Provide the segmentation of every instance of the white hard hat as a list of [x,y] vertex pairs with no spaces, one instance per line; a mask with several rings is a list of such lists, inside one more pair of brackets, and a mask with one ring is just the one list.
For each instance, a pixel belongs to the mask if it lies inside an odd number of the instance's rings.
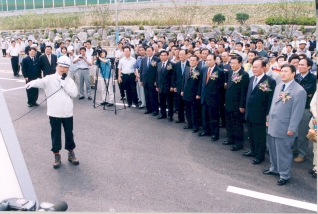
[[57,63],[58,64],[61,66],[66,67],[70,67],[70,61],[69,57],[65,56],[62,56],[58,58]]

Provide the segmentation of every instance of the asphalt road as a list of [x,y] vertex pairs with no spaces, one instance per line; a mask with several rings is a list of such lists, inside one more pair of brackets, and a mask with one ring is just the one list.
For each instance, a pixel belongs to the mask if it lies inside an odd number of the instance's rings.
[[[262,175],[262,171],[269,168],[269,159],[266,154],[266,161],[259,165],[253,165],[251,158],[242,157],[241,153],[248,150],[248,140],[246,140],[244,150],[236,152],[229,151],[229,147],[221,144],[226,135],[225,129],[221,129],[220,138],[217,142],[211,142],[209,137],[199,137],[187,130],[182,129],[183,124],[170,123],[166,120],[157,120],[152,116],[143,114],[144,110],[133,108],[119,111],[115,116],[113,111],[105,111],[101,107],[94,109],[91,101],[74,99],[74,133],[77,146],[75,153],[81,163],[77,166],[71,165],[67,160],[67,151],[61,150],[62,164],[60,169],[55,170],[52,166],[54,158],[51,152],[50,129],[45,102],[29,114],[14,123],[15,129],[39,202],[45,201],[55,203],[63,199],[69,204],[69,211],[139,212],[219,212],[242,213],[246,212],[259,213],[307,213],[312,211],[232,193],[227,191],[228,186],[232,186],[280,197],[316,204],[317,200],[317,180],[312,178],[306,171],[312,167],[312,144],[310,143],[308,160],[302,163],[293,163],[290,182],[285,186],[280,187],[276,185],[278,177]],[[24,86],[23,77],[17,78],[13,76],[8,59],[0,57],[0,86],[5,90],[4,95],[13,121],[28,111],[25,89],[15,89]],[[38,103],[46,98],[41,88]],[[97,94],[99,100],[101,96],[98,89]]]

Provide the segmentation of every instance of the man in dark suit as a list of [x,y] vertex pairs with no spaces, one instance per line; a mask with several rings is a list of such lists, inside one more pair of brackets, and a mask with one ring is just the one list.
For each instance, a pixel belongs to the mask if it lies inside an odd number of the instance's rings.
[[273,93],[276,85],[276,81],[265,73],[266,66],[266,62],[259,57],[255,57],[252,62],[253,68],[253,74],[255,75],[250,78],[246,101],[245,115],[245,119],[247,122],[249,134],[250,151],[244,153],[241,155],[248,157],[250,156],[254,158],[252,162],[254,164],[259,164],[265,160],[266,140],[266,117],[268,116],[272,100]]
[[177,93],[178,101],[178,108],[177,106],[178,112],[178,119],[176,122],[176,123],[180,123],[185,121],[184,116],[184,107],[185,105],[181,95],[182,83],[183,78],[184,74],[185,68],[190,66],[189,62],[187,59],[187,49],[181,49],[179,53],[179,57],[180,61],[175,64],[175,77],[176,87],[174,88],[174,92]]
[[50,46],[46,46],[45,49],[45,54],[41,56],[40,55],[39,63],[40,69],[41,69],[43,73],[43,77],[45,77],[47,75],[53,74],[56,72],[57,60],[57,56],[53,54],[52,53],[52,47]]
[[170,123],[173,119],[173,89],[175,86],[174,70],[174,66],[172,62],[168,59],[169,54],[168,52],[164,50],[165,51],[161,51],[160,56],[161,62],[159,62],[157,67],[156,86],[156,91],[159,92],[160,103],[161,115],[156,119],[160,119],[167,118],[166,110],[167,104],[168,106],[168,120]]
[[212,135],[211,141],[215,141],[219,139],[219,118],[220,94],[224,85],[224,74],[222,70],[216,66],[215,61],[217,55],[208,54],[206,62],[207,62],[206,67],[202,68],[201,88],[202,86],[201,93],[202,117],[203,132],[199,133],[198,136]]
[[308,139],[306,136],[308,132],[308,124],[312,116],[312,114],[310,111],[310,103],[314,94],[316,90],[316,82],[317,76],[311,73],[310,70],[313,64],[313,61],[309,58],[304,58],[299,61],[298,70],[299,68],[299,73],[295,75],[295,81],[301,85],[307,93],[307,96],[305,110],[298,128],[298,136],[295,141],[293,148],[294,152],[298,152],[298,156],[293,160],[298,163],[302,162],[306,160],[308,144]]
[[249,76],[247,72],[245,72],[242,66],[242,57],[239,55],[235,56],[232,56],[230,61],[231,69],[228,74],[228,79],[226,92],[225,97],[226,121],[226,125],[228,140],[221,143],[224,145],[228,145],[235,144],[231,147],[231,151],[237,151],[243,148],[244,140],[244,128],[243,123],[246,101],[246,97],[249,81]]
[[25,54],[29,55],[29,48],[30,50],[32,43],[33,45],[33,41],[32,40],[28,40],[28,44],[25,48]]
[[158,93],[156,90],[155,82],[156,78],[157,69],[157,65],[160,61],[161,60],[153,55],[154,51],[153,47],[147,47],[146,50],[147,57],[144,57],[141,62],[140,69],[140,85],[144,87],[146,104],[146,110],[144,114],[148,114],[152,112],[153,116],[157,116],[159,111],[158,104]]
[[[27,83],[38,78],[41,78],[41,71],[39,65],[38,59],[35,57],[36,55],[37,50],[35,48],[31,47],[29,49],[29,56],[25,57],[22,62],[22,72],[26,82]],[[31,88],[27,90],[28,104],[28,107],[38,106],[38,104],[36,102],[38,98],[38,88]]]
[[198,110],[200,103],[201,87],[200,82],[202,77],[202,73],[200,69],[199,70],[197,66],[199,61],[199,57],[193,54],[190,58],[190,67],[186,67],[185,69],[182,83],[181,94],[182,97],[185,102],[186,110],[186,116],[188,124],[182,128],[187,129],[193,129],[193,133],[197,132],[199,128],[199,120],[200,114],[199,116]]

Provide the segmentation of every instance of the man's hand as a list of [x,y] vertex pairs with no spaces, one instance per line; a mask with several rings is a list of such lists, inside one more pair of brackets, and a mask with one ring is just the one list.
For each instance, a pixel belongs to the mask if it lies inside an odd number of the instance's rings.
[[266,122],[266,126],[268,127],[269,126],[269,122]]
[[159,88],[156,88],[156,91],[159,92]]
[[65,80],[61,80],[60,82],[62,87],[64,88],[66,84],[66,81]]
[[173,92],[177,92],[177,88],[172,89],[175,91]]
[[200,96],[196,95],[196,99],[200,99]]
[[140,86],[143,86],[143,84],[144,83],[140,82]]
[[122,81],[122,79],[119,75],[118,80],[118,82],[121,83]]
[[26,82],[28,82],[28,78],[25,78]]
[[245,111],[245,109],[243,108],[239,108],[239,111],[242,113],[246,112]]
[[316,119],[312,119],[313,126],[314,125],[318,124],[317,123]]
[[181,96],[185,95],[184,94],[184,92],[181,92]]
[[174,90],[171,86],[170,91],[171,92],[175,91]]
[[289,132],[288,130],[287,135],[292,136],[294,135],[294,132],[290,131]]
[[26,89],[29,89],[33,87],[34,86],[34,82],[30,81],[32,82],[27,83],[26,85]]

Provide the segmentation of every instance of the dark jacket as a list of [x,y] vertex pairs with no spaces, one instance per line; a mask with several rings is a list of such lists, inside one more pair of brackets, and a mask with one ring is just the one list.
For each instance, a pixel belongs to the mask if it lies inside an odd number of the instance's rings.
[[154,56],[153,56],[151,61],[156,63],[156,65],[152,65],[150,61],[149,66],[148,68],[147,64],[148,60],[148,56],[142,59],[140,67],[140,83],[141,81],[144,85],[149,84],[149,86],[154,87],[155,87],[154,84],[156,80],[157,70],[157,65],[160,61],[160,59]]
[[[215,106],[219,107],[220,103],[221,93],[224,88],[224,84],[225,80],[224,77],[224,73],[221,69],[216,66],[215,66],[211,74],[207,84],[206,83],[206,79],[209,67],[205,67],[202,69],[201,88],[202,86],[201,93],[201,104],[205,103],[203,102],[205,101],[208,106]],[[213,73],[217,75],[217,77],[213,80],[211,76],[212,76]]]
[[[276,86],[276,82],[272,77],[268,76],[265,74],[255,87],[253,91],[253,83],[255,79],[255,76],[251,77],[249,81],[249,85],[247,94],[245,112],[245,118],[247,121],[247,119],[252,123],[266,123],[266,117],[269,113],[269,111],[271,106],[273,94]],[[271,91],[264,91],[260,89],[260,84],[264,84],[265,80]]]
[[22,73],[24,77],[25,78],[34,79],[41,78],[41,72],[38,59],[35,56],[34,59],[34,63],[30,56],[26,56],[22,61]]
[[[180,94],[181,92],[183,76],[182,71],[181,61],[180,61],[176,63],[174,67],[175,73],[174,78],[175,76],[175,86],[177,89],[177,93]],[[185,68],[190,66],[188,60],[186,60]]]
[[197,66],[193,71],[193,73],[196,72],[199,74],[196,77],[196,79],[192,73],[192,77],[190,74],[190,67],[186,67],[184,72],[182,84],[182,92],[184,93],[183,96],[183,100],[190,102],[194,101],[196,100],[196,96],[200,96],[201,94],[201,84],[202,72]]
[[159,88],[159,93],[166,93],[170,91],[170,88],[175,88],[174,65],[171,61],[168,60],[163,70],[162,69],[162,62],[158,63],[157,70],[156,83],[156,87]]
[[232,76],[233,72],[232,70],[228,71],[228,78],[227,87],[225,95],[225,107],[227,111],[239,111],[239,108],[245,108],[246,104],[246,97],[249,81],[249,76],[247,72],[245,72],[243,68],[241,68],[238,73],[241,77],[241,81],[236,83],[232,81]]
[[305,110],[310,108],[310,103],[314,94],[316,90],[316,82],[317,76],[309,72],[308,73],[302,81],[300,81],[300,78],[301,74],[299,73],[295,75],[295,81],[301,85],[307,93],[307,97]]
[[39,62],[40,68],[42,70],[44,78],[47,75],[54,74],[56,72],[57,60],[57,56],[53,54],[51,54],[51,64],[50,64],[46,54],[40,56]]

